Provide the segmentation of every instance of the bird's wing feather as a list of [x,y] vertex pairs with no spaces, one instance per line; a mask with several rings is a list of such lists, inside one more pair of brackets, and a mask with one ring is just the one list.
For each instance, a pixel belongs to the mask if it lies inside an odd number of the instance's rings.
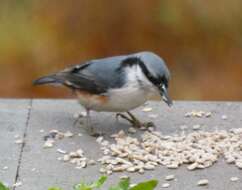
[[95,94],[101,94],[105,93],[110,89],[120,88],[125,85],[126,79],[125,75],[126,75],[125,71],[124,71],[127,66],[131,66],[137,62],[136,56],[134,53],[129,55],[125,55],[99,59],[88,61],[85,63],[73,66],[66,69],[62,71],[48,76],[42,77],[34,81],[34,84],[38,85],[43,84],[49,84],[47,83],[57,84],[59,83],[73,89],[77,89],[89,92]]
[[99,94],[107,92],[108,89],[113,88],[118,88],[124,85],[124,72],[123,72],[119,70],[120,64],[124,58],[124,56],[116,56],[118,57],[114,57],[94,60],[88,62],[84,64],[77,65],[73,67],[66,69],[63,71],[56,74],[57,79],[62,78],[64,81],[63,85],[64,84],[69,87],[82,90],[87,91],[91,93]]

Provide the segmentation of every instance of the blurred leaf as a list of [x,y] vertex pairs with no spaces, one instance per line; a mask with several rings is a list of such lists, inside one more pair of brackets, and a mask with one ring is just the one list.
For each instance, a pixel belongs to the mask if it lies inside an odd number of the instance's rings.
[[107,179],[107,176],[101,176],[97,181],[91,184],[91,187],[94,188],[100,188],[104,183]]
[[10,189],[6,187],[3,183],[0,182],[0,190],[10,190]]
[[152,190],[157,186],[158,182],[157,180],[151,180],[149,181],[140,183],[133,187],[128,190]]
[[109,188],[109,190],[128,190],[130,185],[130,179],[129,178],[121,180],[117,186]]
[[56,187],[52,187],[47,190],[63,190],[60,188]]
[[101,176],[97,181],[90,184],[86,184],[85,182],[81,182],[81,183],[74,186],[74,190],[91,190],[95,188],[100,188],[107,179],[107,177],[105,176]]

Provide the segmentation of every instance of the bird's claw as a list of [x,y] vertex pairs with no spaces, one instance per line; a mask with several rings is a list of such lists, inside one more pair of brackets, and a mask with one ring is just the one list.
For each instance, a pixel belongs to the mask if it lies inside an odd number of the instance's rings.
[[144,127],[145,128],[153,127],[155,126],[153,122],[145,122],[143,123],[138,120],[134,115],[129,112],[126,113],[130,116],[129,117],[126,115],[121,113],[117,113],[116,115],[116,119],[118,119],[120,117],[128,121],[133,127],[140,128]]

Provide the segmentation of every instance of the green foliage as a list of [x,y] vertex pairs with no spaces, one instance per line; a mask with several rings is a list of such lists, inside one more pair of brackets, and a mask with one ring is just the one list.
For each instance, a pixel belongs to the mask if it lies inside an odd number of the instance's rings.
[[11,190],[5,186],[5,185],[0,182],[0,190]]
[[157,186],[158,182],[157,180],[152,180],[145,182],[140,183],[132,187],[130,187],[130,179],[128,178],[126,179],[121,180],[117,186],[109,188],[109,190],[152,190]]
[[95,188],[100,188],[104,183],[107,179],[107,177],[105,176],[101,176],[97,181],[92,183],[88,184],[84,182],[82,182],[74,186],[74,190],[91,190]]
[[109,190],[129,190],[130,183],[130,179],[128,178],[126,179],[124,179],[120,181],[118,185],[113,187],[109,188]]
[[60,188],[56,187],[52,187],[47,190],[63,190]]
[[[152,180],[144,182],[142,182],[132,187],[130,187],[130,179],[128,178],[124,179],[122,179],[117,185],[109,188],[108,190],[154,190],[158,183],[158,181],[156,180]],[[101,187],[107,179],[107,177],[105,176],[101,176],[97,181],[90,183],[81,182],[73,187],[73,190],[91,190],[96,189]],[[0,190],[11,190],[5,186],[0,182]],[[64,190],[58,187],[52,187],[47,190]]]
[[158,181],[156,180],[151,180],[149,181],[140,183],[133,187],[128,190],[151,190],[155,189],[156,185],[157,187]]
[[[130,187],[130,179],[128,178],[124,179],[123,179],[115,186],[110,187],[108,190],[154,190],[158,183],[158,181],[156,180],[152,180],[144,182],[142,182],[132,187]],[[96,182],[88,183],[82,182],[78,184],[73,187],[73,190],[92,190],[101,187],[107,179],[107,177],[105,176],[101,176]],[[57,188],[51,188],[47,190],[61,190],[63,189]]]

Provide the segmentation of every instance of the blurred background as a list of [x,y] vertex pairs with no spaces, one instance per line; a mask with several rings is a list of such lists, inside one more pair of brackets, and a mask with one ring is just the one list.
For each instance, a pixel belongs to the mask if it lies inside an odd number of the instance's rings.
[[53,88],[49,86],[33,87],[31,83],[33,79],[62,69],[68,66],[90,59],[129,53],[146,50],[153,51],[160,55],[167,63],[172,75],[170,93],[173,99],[200,100],[242,100],[242,0],[216,0],[212,1],[196,0],[124,0],[120,1],[106,0],[71,0],[67,1],[53,0],[0,0],[0,7],[0,97],[49,97],[68,98],[72,97],[71,92],[64,88]]

